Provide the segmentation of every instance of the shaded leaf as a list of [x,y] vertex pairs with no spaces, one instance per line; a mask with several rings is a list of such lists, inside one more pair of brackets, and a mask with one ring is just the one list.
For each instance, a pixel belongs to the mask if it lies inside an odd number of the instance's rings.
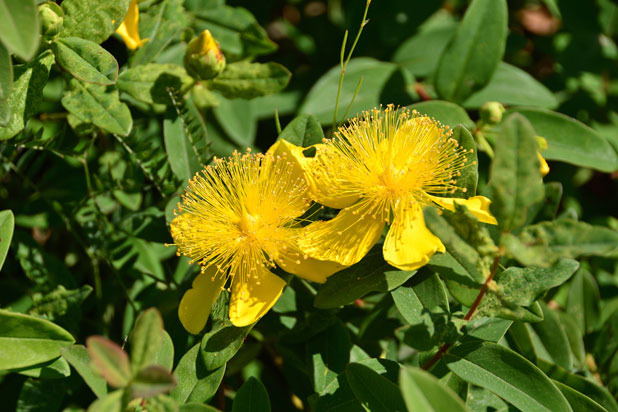
[[236,62],[228,64],[223,72],[209,82],[211,88],[219,92],[225,97],[231,99],[237,98],[248,99],[277,93],[286,87],[291,77],[291,73],[283,66],[275,62],[263,63]]
[[253,377],[250,377],[240,388],[237,393],[232,406],[232,412],[271,412],[269,395],[264,386],[260,381]]
[[33,58],[38,48],[40,40],[40,27],[36,2],[33,0],[22,0],[18,1],[10,0],[0,0],[0,28],[0,42],[5,46],[8,51],[26,61]]
[[150,308],[140,314],[137,319],[129,340],[131,351],[131,369],[135,374],[146,366],[155,364],[163,343],[164,336],[163,321],[160,314],[156,308]]
[[324,137],[324,133],[321,125],[315,116],[308,114],[303,114],[293,119],[282,131],[278,138],[283,139],[298,146],[305,147],[321,143]]
[[346,378],[355,396],[367,410],[374,412],[405,412],[407,409],[400,391],[399,387],[370,368],[358,363],[351,363],[346,370]]
[[118,78],[118,86],[119,90],[127,93],[132,97],[143,102],[151,104],[170,104],[170,92],[178,91],[180,97],[187,92],[193,83],[193,79],[189,76],[184,68],[175,64],[169,64],[149,63],[124,71]]
[[177,385],[170,393],[171,397],[180,403],[187,402],[208,402],[215,394],[223,378],[225,370],[225,364],[217,369],[208,371],[204,365],[201,356],[199,355],[200,343],[194,346],[182,357],[174,371],[174,375]]
[[448,126],[452,129],[461,124],[466,128],[470,130],[474,129],[475,123],[470,118],[465,109],[455,103],[438,100],[432,100],[416,103],[407,107],[410,109],[417,110],[420,114],[429,116],[434,118],[444,125]]
[[91,336],[86,341],[87,350],[90,357],[97,370],[111,386],[118,387],[123,387],[127,385],[131,379],[131,373],[128,355],[115,343],[101,336]]
[[58,39],[52,43],[51,48],[58,64],[72,75],[79,80],[100,85],[108,85],[115,84],[118,78],[118,64],[114,56],[95,43],[84,39],[72,37]]
[[409,412],[469,411],[464,402],[449,388],[441,383],[437,378],[420,368],[401,368],[399,380],[402,394]]
[[173,375],[164,368],[158,365],[151,365],[139,371],[130,383],[131,396],[134,398],[148,398],[153,397],[159,394],[165,393],[172,389],[176,384]]
[[13,236],[14,226],[14,218],[13,214],[11,210],[4,210],[0,212],[0,269],[2,269]]
[[107,393],[107,386],[105,380],[98,374],[94,372],[90,366],[91,359],[86,348],[81,345],[74,345],[62,349],[62,357],[66,359],[75,369],[98,398],[104,397]]

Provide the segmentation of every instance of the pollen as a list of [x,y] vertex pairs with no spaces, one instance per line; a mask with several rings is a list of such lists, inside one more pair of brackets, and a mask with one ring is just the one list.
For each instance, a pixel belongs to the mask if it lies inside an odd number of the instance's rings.
[[236,151],[231,157],[224,159],[218,158],[191,179],[178,207],[179,214],[171,223],[171,233],[179,252],[204,268],[211,265],[217,268],[217,276],[231,277],[240,276],[242,281],[259,281],[256,274],[259,266],[266,268],[275,267],[273,257],[295,243],[295,231],[291,229],[310,206],[305,179],[295,177],[293,168],[285,156],[274,156],[270,154],[253,154],[249,152],[242,154]]

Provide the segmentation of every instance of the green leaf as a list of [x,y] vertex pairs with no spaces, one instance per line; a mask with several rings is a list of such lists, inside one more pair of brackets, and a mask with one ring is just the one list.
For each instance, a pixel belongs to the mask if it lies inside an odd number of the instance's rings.
[[486,342],[480,343],[473,342],[454,347],[444,358],[447,366],[451,371],[467,382],[483,387],[491,391],[523,411],[538,411],[557,412],[564,411],[568,412],[572,410],[564,397],[548,377],[535,366],[520,355],[498,344]]
[[173,375],[164,368],[158,365],[151,365],[139,371],[136,376],[132,379],[130,386],[131,396],[134,398],[149,398],[170,391],[176,384]]
[[4,46],[0,42],[0,126],[6,126],[10,117],[10,109],[7,100],[10,95],[13,85],[13,70],[10,55]]
[[0,0],[0,28],[0,41],[10,53],[15,54],[23,60],[27,61],[33,58],[38,48],[40,40],[40,27],[37,10],[37,6],[35,0],[22,0],[18,1],[10,0]]
[[321,125],[315,116],[308,114],[303,114],[293,119],[282,131],[278,138],[279,139],[283,139],[298,146],[306,147],[321,143],[324,137],[324,133]]
[[404,271],[396,270],[383,260],[381,244],[371,250],[360,262],[329,277],[324,285],[320,287],[314,301],[314,306],[321,309],[335,308],[352,302],[357,299],[362,297],[371,292],[387,292],[401,285],[414,275],[417,271]]
[[471,197],[476,195],[479,175],[478,172],[478,154],[475,141],[471,133],[464,126],[455,126],[452,137],[459,143],[460,147],[468,151],[466,166],[460,171],[461,175],[457,179],[457,186],[464,190],[459,190],[454,195],[462,197]]
[[346,370],[346,377],[354,395],[368,411],[377,412],[405,412],[407,409],[400,391],[399,387],[370,368],[358,363],[351,363]]
[[268,35],[249,11],[240,7],[232,7],[224,5],[206,10],[202,4],[195,12],[195,16],[197,20],[199,31],[205,29],[209,29],[220,44],[227,57],[232,57],[236,60],[243,58],[272,53],[277,50],[277,45],[269,39]]
[[227,323],[204,335],[201,343],[200,354],[207,370],[211,371],[219,368],[232,358],[240,348],[247,334],[249,333],[251,326],[239,328]]
[[177,36],[183,28],[187,26],[187,15],[184,10],[182,0],[163,0],[153,4],[140,12],[139,30],[141,37],[149,39],[143,46],[136,50],[130,61],[130,66],[135,67],[152,62]]
[[464,402],[448,387],[442,384],[437,378],[421,369],[407,367],[409,368],[401,368],[399,380],[402,394],[409,412],[433,412],[450,411],[454,412],[463,411],[469,411]]
[[118,79],[118,64],[114,56],[97,44],[91,41],[74,37],[58,38],[51,44],[51,48],[55,56],[57,63],[65,70],[79,80],[90,83],[102,85],[110,85],[115,84]]
[[174,357],[174,349],[173,342],[169,334],[165,331],[163,331],[163,339],[161,349],[157,355],[154,363],[163,366],[166,370],[171,371],[173,367]]
[[549,268],[529,267],[525,268],[509,267],[498,275],[495,279],[496,284],[484,298],[478,309],[478,316],[497,316],[514,320],[523,319],[526,314],[525,307],[530,307],[533,303],[544,295],[547,290],[562,284],[578,269],[580,263],[571,259],[561,259]]
[[554,385],[560,390],[565,397],[569,403],[573,411],[607,412],[608,411],[596,402],[583,394],[568,386],[558,381],[553,380]]
[[596,226],[567,218],[526,226],[518,236],[508,235],[504,237],[504,244],[510,254],[524,265],[531,265],[546,266],[553,263],[559,257],[577,258],[587,256],[618,257],[618,233],[614,230],[600,226]]
[[4,210],[0,212],[0,269],[2,269],[12,239],[14,228],[14,218],[13,214],[11,210]]
[[40,110],[39,105],[41,101],[43,88],[47,82],[50,68],[54,61],[53,54],[49,51],[41,54],[35,59],[27,64],[14,66],[14,81],[11,93],[6,101],[10,110],[10,116],[6,127],[0,127],[0,141],[9,139],[13,137],[23,129],[27,121],[32,115]]
[[66,359],[74,368],[98,398],[103,398],[107,393],[107,386],[105,380],[98,374],[94,372],[90,366],[91,362],[91,359],[86,348],[81,345],[74,345],[62,349],[62,357]]
[[[341,117],[351,102],[360,79],[363,78],[362,85],[349,111],[349,116],[354,116],[364,110],[369,110],[381,104],[380,96],[388,81],[398,68],[395,64],[379,61],[369,58],[353,58],[348,64],[343,82],[339,105],[339,116]],[[311,113],[324,125],[332,124],[341,68],[337,65],[324,74],[313,86],[298,110],[298,113]]]
[[186,403],[188,404],[181,405],[179,406],[178,411],[179,412],[220,412],[219,410],[211,406],[203,404],[195,403]]
[[535,137],[535,132],[531,125],[523,116],[512,114],[503,123],[495,147],[495,156],[491,164],[489,185],[491,201],[491,212],[496,218],[500,227],[503,231],[511,231],[525,224],[528,218],[528,211],[542,200],[544,195],[544,189],[538,156],[538,147]]
[[452,102],[437,100],[430,100],[432,101],[418,102],[407,107],[411,109],[417,110],[420,114],[429,116],[434,118],[444,125],[448,126],[452,129],[461,124],[466,128],[470,130],[474,129],[475,125],[465,110],[460,106]]
[[504,54],[507,32],[507,5],[505,0],[473,0],[466,12],[453,38],[442,55],[436,73],[435,85],[439,95],[446,99],[459,102],[463,101],[475,91],[482,88],[489,82]]
[[271,410],[269,395],[264,386],[260,381],[253,377],[250,377],[241,387],[236,394],[232,407],[232,412],[270,412]]
[[225,99],[221,99],[221,104],[212,111],[222,128],[231,139],[234,142],[241,147],[252,147],[256,137],[257,127],[257,120],[252,112],[252,106],[250,101],[242,99],[235,99],[231,100]]
[[323,332],[318,334],[306,343],[307,354],[311,359],[313,367],[313,380],[315,392],[321,392],[336,378],[338,374],[344,372],[350,358],[351,341],[345,325],[340,320]]
[[131,369],[134,374],[141,370],[146,366],[155,364],[163,343],[164,336],[163,321],[160,314],[156,308],[151,308],[141,313],[137,319],[129,340],[131,351]]
[[56,359],[40,364],[18,369],[11,370],[11,372],[15,372],[25,376],[33,377],[39,379],[61,379],[70,376],[70,369],[69,365],[65,359],[61,357],[56,358]]
[[128,9],[131,0],[63,0],[62,7],[64,13],[62,37],[76,37],[88,40],[100,44],[106,40],[113,34],[123,21]]
[[126,70],[118,78],[118,86],[119,90],[127,93],[132,97],[143,102],[151,104],[170,104],[170,97],[168,89],[172,91],[178,91],[181,96],[185,94],[190,88],[193,83],[193,79],[187,74],[184,68],[175,64],[166,64],[150,63]]
[[569,316],[578,326],[581,331],[586,334],[591,333],[598,329],[601,312],[600,302],[601,298],[599,287],[594,277],[588,270],[580,269],[575,275],[570,285],[566,305],[566,311]]
[[506,105],[513,105],[532,106],[551,109],[558,106],[558,101],[551,91],[525,71],[509,64],[501,61],[488,84],[483,88],[470,96],[464,101],[463,106],[470,109],[479,109],[485,102],[496,101]]
[[51,360],[60,356],[60,349],[73,343],[74,339],[66,330],[46,320],[18,313],[0,310],[0,369],[16,369],[38,364]]
[[92,403],[86,412],[123,412],[123,404],[124,390],[117,390],[108,394]]
[[288,69],[281,65],[274,62],[264,63],[236,62],[228,64],[223,72],[209,82],[210,87],[215,90],[220,92],[224,97],[231,99],[237,98],[248,99],[273,94],[278,92],[284,89],[290,81],[291,75]]
[[225,370],[225,364],[221,367],[212,371],[208,371],[204,365],[201,357],[199,353],[200,344],[197,344],[184,354],[174,371],[174,375],[177,385],[170,393],[171,397],[180,403],[189,402],[208,402],[215,394],[223,378]]
[[608,141],[594,130],[577,120],[560,113],[542,109],[521,107],[509,109],[507,113],[518,112],[527,118],[535,129],[537,135],[541,136],[547,140],[548,148],[541,153],[546,159],[562,161],[579,166],[586,167],[605,172],[612,172],[618,169],[618,155]]
[[424,309],[430,309],[439,307],[447,311],[449,310],[448,298],[443,284],[437,275],[426,271],[422,271],[412,279],[409,285],[403,285],[391,291],[392,297],[397,308],[405,320],[410,324],[418,324],[421,320],[421,315]]
[[404,41],[398,48],[393,56],[392,61],[407,69],[416,76],[423,77],[432,75],[435,71],[438,65],[440,57],[457,30],[457,24],[448,22],[450,23],[422,31]]
[[76,80],[71,80],[70,89],[62,99],[62,105],[71,113],[83,121],[93,124],[110,133],[117,134],[121,136],[128,136],[133,126],[133,120],[128,106],[119,100],[118,91],[94,84],[82,83]]
[[112,387],[124,387],[131,381],[131,373],[128,355],[116,344],[108,339],[101,336],[91,336],[86,341],[88,353],[96,369]]
[[202,169],[202,164],[200,160],[200,155],[189,129],[181,117],[174,111],[168,111],[163,123],[163,132],[165,147],[169,162],[173,172],[181,181],[185,182]]
[[565,330],[560,321],[556,312],[548,308],[546,304],[542,302],[540,304],[543,311],[543,321],[531,324],[531,326],[539,337],[543,345],[555,363],[566,369],[571,369],[573,362],[569,342]]

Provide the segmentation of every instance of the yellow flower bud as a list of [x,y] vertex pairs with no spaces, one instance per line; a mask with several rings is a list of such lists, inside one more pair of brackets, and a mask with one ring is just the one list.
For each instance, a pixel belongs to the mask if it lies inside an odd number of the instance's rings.
[[220,48],[218,43],[213,37],[209,30],[204,30],[199,36],[191,40],[187,46],[183,61],[186,70],[192,77],[203,80],[212,79],[222,72],[226,64],[226,60]]

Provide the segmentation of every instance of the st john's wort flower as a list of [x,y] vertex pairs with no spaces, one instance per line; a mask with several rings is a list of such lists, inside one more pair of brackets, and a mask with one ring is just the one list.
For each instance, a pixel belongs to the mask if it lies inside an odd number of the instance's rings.
[[307,185],[301,167],[283,152],[280,141],[265,154],[237,153],[226,159],[217,159],[189,181],[189,185],[178,206],[178,214],[171,223],[171,233],[179,252],[203,267],[179,305],[179,317],[184,327],[191,333],[197,333],[203,329],[211,310],[211,306],[229,281],[231,294],[229,314],[231,322],[238,327],[254,323],[272,307],[281,294],[286,282],[270,270],[277,265],[286,271],[312,281],[324,282],[329,275],[343,268],[341,264],[313,259],[300,253],[297,244],[301,229],[298,224],[301,217],[311,205]]
[[327,206],[341,210],[332,220],[315,222],[307,226],[298,242],[302,251],[312,258],[334,261],[346,266],[357,263],[380,238],[386,224],[390,225],[383,247],[384,258],[389,264],[404,270],[413,270],[426,264],[435,252],[444,252],[445,248],[439,238],[430,232],[425,225],[422,208],[429,205],[453,211],[456,203],[464,205],[482,222],[496,224],[496,220],[489,212],[490,200],[482,196],[476,196],[466,199],[449,196],[466,191],[457,187],[457,178],[465,167],[472,164],[467,160],[470,151],[463,148],[451,137],[452,132],[431,118],[390,106],[385,109],[374,109],[350,121],[348,125],[340,128],[333,139],[327,139],[323,145],[317,145],[317,153],[313,159],[305,158],[299,148],[290,147],[289,151],[303,163],[314,200]]

